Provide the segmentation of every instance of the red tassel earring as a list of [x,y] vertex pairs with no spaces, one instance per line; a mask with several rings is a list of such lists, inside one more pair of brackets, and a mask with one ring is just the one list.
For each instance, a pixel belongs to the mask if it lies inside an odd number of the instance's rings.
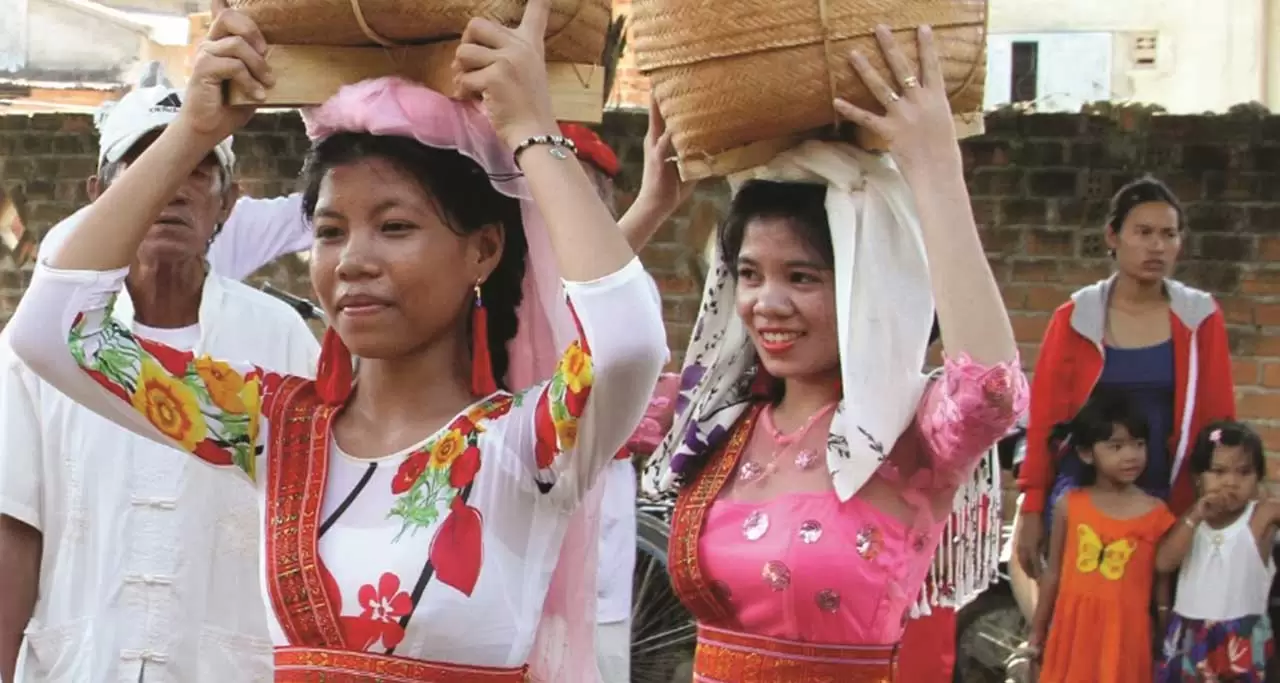
[[497,388],[493,372],[488,339],[487,312],[483,304],[480,282],[475,287],[475,302],[472,318],[472,377],[471,382],[473,395],[478,397],[487,396],[495,392]]
[[322,401],[328,405],[339,406],[345,404],[351,393],[353,386],[353,361],[351,353],[335,330],[331,327],[325,331],[318,366],[316,384],[317,392]]

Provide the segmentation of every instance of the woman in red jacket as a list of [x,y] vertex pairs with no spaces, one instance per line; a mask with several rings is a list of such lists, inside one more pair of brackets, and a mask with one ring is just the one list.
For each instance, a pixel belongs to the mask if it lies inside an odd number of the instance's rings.
[[1056,310],[1045,333],[1033,378],[1026,458],[1018,481],[1024,494],[1017,541],[1017,561],[1032,578],[1038,575],[1043,532],[1048,526],[1044,513],[1072,483],[1080,464],[1072,449],[1050,449],[1048,438],[1053,425],[1071,418],[1096,386],[1125,389],[1144,409],[1151,427],[1147,465],[1137,482],[1149,493],[1167,501],[1175,514],[1182,514],[1194,501],[1193,483],[1185,468],[1189,443],[1204,425],[1216,419],[1234,418],[1235,408],[1230,357],[1223,315],[1212,296],[1168,277],[1183,244],[1183,212],[1175,195],[1160,181],[1147,176],[1122,187],[1113,198],[1104,237],[1118,268],[1113,277],[1081,289]]

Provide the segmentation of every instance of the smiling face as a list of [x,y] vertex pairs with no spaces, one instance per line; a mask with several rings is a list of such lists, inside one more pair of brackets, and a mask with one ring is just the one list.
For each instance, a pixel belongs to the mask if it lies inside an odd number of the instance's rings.
[[408,354],[455,334],[460,340],[466,331],[464,316],[470,311],[475,283],[485,280],[497,265],[503,249],[502,230],[497,226],[486,226],[464,233],[451,228],[439,204],[418,178],[390,160],[376,156],[367,156],[331,166],[321,177],[312,220],[315,234],[311,263],[312,282],[322,306],[333,325],[353,354],[365,358],[394,358]]
[[765,369],[774,377],[782,379],[819,379],[838,376],[839,363],[833,271],[818,250],[801,238],[801,228],[794,219],[778,216],[762,216],[747,221],[737,261],[736,307],[745,324]]

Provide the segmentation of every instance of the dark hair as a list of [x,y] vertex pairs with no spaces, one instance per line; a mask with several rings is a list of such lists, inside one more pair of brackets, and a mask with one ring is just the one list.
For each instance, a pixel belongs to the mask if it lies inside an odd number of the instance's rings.
[[302,210],[309,223],[314,214],[322,179],[330,169],[368,158],[383,158],[417,181],[439,212],[446,226],[459,235],[470,234],[487,225],[500,225],[504,235],[504,247],[498,265],[481,287],[481,295],[487,311],[489,344],[493,373],[499,387],[506,388],[505,378],[509,365],[508,342],[515,336],[518,322],[517,310],[522,298],[527,249],[519,201],[498,192],[493,186],[492,180],[476,162],[456,151],[429,147],[411,139],[362,133],[339,133],[319,142],[309,151],[301,176]]
[[939,320],[937,315],[935,312],[933,319],[932,327],[930,332],[929,341],[930,346],[940,338],[941,332]]
[[1179,232],[1184,228],[1184,215],[1183,208],[1179,200],[1169,187],[1153,176],[1145,175],[1121,187],[1111,199],[1107,220],[1107,228],[1113,233],[1119,233],[1125,220],[1134,208],[1144,203],[1157,202],[1170,205],[1176,211]]
[[753,220],[761,218],[787,218],[796,228],[797,237],[817,252],[823,263],[830,267],[834,265],[833,249],[827,213],[825,208],[826,186],[807,183],[750,180],[743,184],[731,201],[727,215],[720,227],[718,235],[718,246],[725,261],[730,264],[736,263],[744,240],[747,226]]
[[[1145,415],[1134,403],[1125,391],[1113,389],[1097,389],[1090,397],[1085,404],[1070,421],[1060,423],[1053,428],[1049,440],[1050,452],[1056,452],[1065,446],[1074,450],[1092,450],[1098,443],[1112,439],[1116,426],[1123,426],[1133,438],[1145,440],[1149,437],[1149,424]],[[1075,484],[1082,486],[1091,485],[1096,479],[1096,469],[1091,463],[1082,463],[1081,473]]]
[[[1264,446],[1261,438],[1253,429],[1244,423],[1228,420],[1212,422],[1201,430],[1192,449],[1189,460],[1190,471],[1197,476],[1211,470],[1214,451],[1217,445],[1238,446],[1246,453],[1257,475],[1261,478],[1265,476],[1266,467]],[[1218,431],[1216,440],[1210,438]]]

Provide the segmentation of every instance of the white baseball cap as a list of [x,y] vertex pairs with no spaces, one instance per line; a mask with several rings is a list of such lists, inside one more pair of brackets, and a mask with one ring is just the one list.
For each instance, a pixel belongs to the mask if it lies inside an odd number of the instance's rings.
[[[147,69],[139,85],[117,101],[104,104],[95,117],[99,135],[99,167],[119,161],[145,136],[166,127],[176,119],[182,105],[182,93],[168,84],[156,68]],[[235,157],[232,147],[232,137],[227,137],[214,148],[214,153],[220,165],[229,173],[235,168]]]

